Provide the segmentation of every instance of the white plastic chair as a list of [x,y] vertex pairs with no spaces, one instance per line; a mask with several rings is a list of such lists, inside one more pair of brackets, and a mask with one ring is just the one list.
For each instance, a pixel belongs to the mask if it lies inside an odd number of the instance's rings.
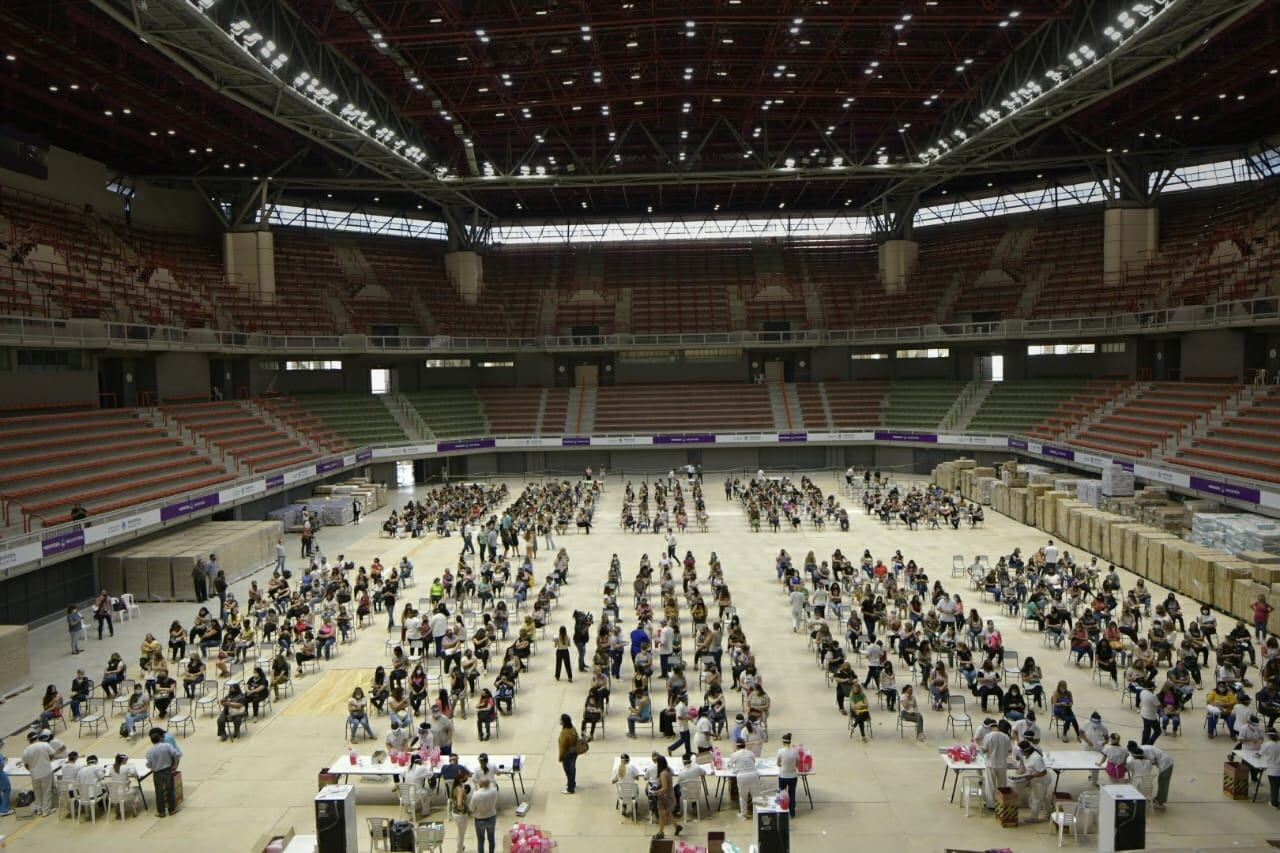
[[683,810],[683,819],[687,821],[695,819],[691,816],[691,808],[696,808],[699,820],[703,817],[704,805],[704,791],[701,780],[695,779],[680,783],[680,793]]
[[445,824],[437,822],[418,825],[415,829],[415,853],[424,853],[424,851],[442,851],[445,838]]
[[1066,803],[1059,800],[1055,805],[1055,809],[1050,816],[1051,822],[1058,827],[1058,846],[1063,847],[1065,830],[1069,827],[1074,838],[1079,841],[1078,827],[1080,820],[1081,805],[1079,801],[1073,802],[1070,812],[1065,809]]
[[120,596],[120,600],[125,607],[121,612],[123,621],[127,621],[136,615],[139,619],[141,615],[140,608],[136,602],[132,593],[125,593]]
[[388,850],[388,832],[390,819],[383,817],[367,817],[367,824],[370,837],[370,851],[376,851],[380,849],[384,851]]
[[633,822],[638,820],[639,786],[637,782],[618,781],[616,785],[616,806],[621,812],[624,818],[629,817]]
[[57,798],[57,815],[60,821],[65,816],[72,816],[75,798],[73,788],[74,779],[60,777],[56,780]]
[[107,811],[108,815],[114,810],[118,813],[121,821],[125,821],[132,796],[131,785],[126,781],[112,781],[108,780],[105,784],[107,793],[108,805]]
[[168,721],[168,730],[178,732],[185,736],[196,731],[195,718],[189,705],[186,713],[181,710],[181,698],[175,697],[171,703]]
[[966,819],[970,816],[971,805],[976,801],[980,808],[983,803],[983,780],[981,774],[965,772],[961,777],[961,791]]
[[398,800],[400,807],[410,822],[416,823],[419,800],[417,784],[402,782],[397,785]]
[[91,816],[91,822],[96,824],[96,813],[99,806],[106,807],[107,803],[107,793],[101,782],[84,785],[78,785],[75,790],[73,816],[78,824],[81,810],[88,809]]

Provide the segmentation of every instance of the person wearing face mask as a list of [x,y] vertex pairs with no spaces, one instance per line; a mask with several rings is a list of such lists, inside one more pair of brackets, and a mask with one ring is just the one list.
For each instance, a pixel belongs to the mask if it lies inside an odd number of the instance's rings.
[[1023,740],[1018,743],[1020,779],[1027,787],[1030,813],[1027,823],[1038,823],[1045,821],[1052,798],[1050,779],[1043,754],[1029,741]]
[[442,713],[441,707],[438,703],[432,705],[430,729],[433,744],[445,755],[451,754],[454,729],[453,721]]

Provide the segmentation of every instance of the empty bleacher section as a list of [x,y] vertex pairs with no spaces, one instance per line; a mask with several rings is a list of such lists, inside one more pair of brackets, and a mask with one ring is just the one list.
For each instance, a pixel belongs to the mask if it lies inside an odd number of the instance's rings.
[[789,282],[804,282],[810,288],[818,292],[826,327],[834,329],[852,328],[856,326],[855,303],[859,294],[869,289],[878,287],[878,247],[872,239],[851,238],[837,241],[818,241],[793,244],[783,249],[784,264]]
[[142,409],[78,410],[73,409],[50,414],[14,414],[0,417],[0,499],[4,504],[5,524],[28,523],[34,527],[67,521],[72,505],[80,501],[90,513],[103,513],[233,479],[233,475],[153,422]]
[[928,429],[937,428],[965,387],[965,383],[951,380],[896,380],[891,382],[882,407],[882,421],[886,426]]
[[1030,317],[1098,315],[1139,309],[1143,294],[1122,280],[1108,283],[1103,278],[1103,217],[1100,210],[1089,210],[1056,214],[1043,220],[1032,238],[1024,260],[1023,274],[1039,293]]
[[1280,257],[1277,252],[1280,229],[1280,187],[1269,185],[1250,193],[1241,193],[1238,188],[1223,188],[1202,192],[1172,195],[1161,207],[1159,248],[1147,261],[1129,266],[1125,278],[1136,288],[1151,294],[1159,306],[1209,303],[1220,300],[1246,298],[1270,293],[1280,271]]
[[236,401],[220,401],[161,405],[160,411],[192,436],[196,441],[232,459],[237,466],[246,466],[254,472],[271,470],[316,459],[321,455],[303,439],[291,436],[267,418],[254,411],[248,403]]
[[1237,413],[1224,419],[1220,425],[1210,427],[1205,435],[1198,436],[1188,445],[1182,446],[1174,457],[1167,457],[1169,461],[1221,474],[1229,474],[1280,483],[1280,397],[1273,388],[1260,391],[1260,395]]
[[378,397],[367,394],[321,393],[296,394],[293,399],[303,409],[322,420],[333,432],[356,445],[396,443],[407,443],[409,439],[392,414]]
[[737,292],[755,282],[750,245],[712,244],[694,249],[676,249],[670,245],[652,244],[623,247],[611,247],[603,252],[603,282],[630,306],[630,332],[640,334],[720,332],[732,328],[729,291]]
[[[441,389],[408,393],[404,395],[435,437],[473,437],[484,436],[490,433],[481,402],[481,398],[473,388]],[[533,415],[536,420],[537,404],[536,397],[533,406]],[[510,418],[510,408],[504,408],[503,414]],[[533,420],[528,425],[528,432],[532,432]]]
[[967,426],[967,431],[999,433],[1024,433],[1058,411],[1061,405],[1084,386],[1085,379],[1038,379],[1027,381],[1008,381],[995,383]]
[[275,294],[269,301],[243,293],[229,297],[231,309],[237,320],[237,328],[253,332],[300,335],[328,335],[339,334],[347,330],[346,318],[335,312],[335,303],[329,296],[347,285],[346,275],[328,246],[312,238],[280,233],[275,238]]
[[284,423],[304,436],[314,444],[330,452],[338,452],[349,449],[354,446],[351,442],[334,431],[322,418],[306,409],[292,398],[283,396],[263,397],[256,401],[266,414]]
[[765,385],[725,384],[663,384],[602,387],[598,389],[594,427],[595,433],[666,432],[682,432],[724,430],[773,430],[774,424],[768,389]]
[[[543,388],[484,388],[479,391],[484,416],[488,424],[488,433],[495,435],[532,435],[537,431],[539,411],[542,402]],[[550,432],[559,433],[563,426],[565,412],[563,402],[560,407],[558,419],[548,412],[549,419],[543,422],[553,424]],[[561,391],[563,395],[567,398],[567,391]]]
[[1040,421],[1026,429],[1027,435],[1048,440],[1060,440],[1078,426],[1082,424],[1102,408],[1124,394],[1131,385],[1127,380],[1101,379],[1086,382],[1072,394],[1059,402],[1055,409],[1045,415]]
[[1155,383],[1117,404],[1114,410],[1078,432],[1069,444],[1141,457],[1162,451],[1168,441],[1178,436],[1186,427],[1202,424],[1217,413],[1241,391],[1241,386],[1233,384],[1184,382],[1180,383]]
[[859,427],[873,427],[881,424],[881,407],[889,385],[888,380],[862,380],[849,382],[798,383],[795,388],[806,427],[810,429],[837,429]]

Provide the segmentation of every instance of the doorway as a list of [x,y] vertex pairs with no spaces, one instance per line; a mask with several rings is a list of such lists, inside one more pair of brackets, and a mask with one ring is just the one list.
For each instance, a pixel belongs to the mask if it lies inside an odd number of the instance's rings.
[[574,366],[575,384],[578,386],[595,386],[599,384],[599,366],[592,364],[580,364]]
[[984,382],[988,381],[998,383],[1004,381],[1004,355],[991,355],[989,356],[981,356],[978,360],[978,380]]
[[382,395],[390,392],[390,370],[383,368],[370,369],[370,385],[371,393],[375,395]]

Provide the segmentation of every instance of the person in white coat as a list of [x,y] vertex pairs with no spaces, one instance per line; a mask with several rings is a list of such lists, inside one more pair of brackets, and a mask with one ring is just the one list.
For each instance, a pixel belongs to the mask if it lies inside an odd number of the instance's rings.
[[756,755],[747,749],[745,741],[739,740],[736,744],[737,750],[729,756],[725,763],[725,769],[735,774],[740,810],[740,817],[745,820],[750,818],[752,798],[759,784],[759,776],[756,763]]
[[1052,798],[1050,779],[1044,757],[1040,750],[1028,741],[1024,740],[1017,745],[1020,754],[1019,763],[1021,781],[1026,786],[1030,813],[1027,823],[1043,822],[1046,818]]
[[996,790],[1008,786],[1007,767],[1012,747],[1012,742],[1009,736],[1010,726],[1007,720],[1000,720],[996,728],[987,734],[979,744],[979,749],[985,761],[984,782],[984,802],[988,808],[994,809],[996,805]]
[[799,632],[804,625],[804,608],[807,597],[805,591],[800,587],[795,587],[789,595],[790,608],[793,626],[793,632]]

